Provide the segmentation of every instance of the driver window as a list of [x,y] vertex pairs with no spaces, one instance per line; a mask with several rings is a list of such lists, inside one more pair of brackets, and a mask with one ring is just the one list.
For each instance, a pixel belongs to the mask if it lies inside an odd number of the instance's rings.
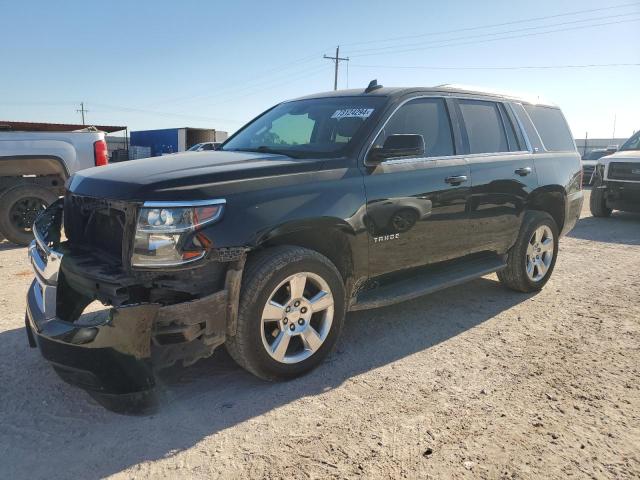
[[422,135],[425,143],[425,156],[429,157],[454,155],[455,154],[449,117],[444,100],[435,98],[417,98],[405,104],[396,111],[375,140],[374,147],[382,147],[388,136],[396,134],[417,134]]

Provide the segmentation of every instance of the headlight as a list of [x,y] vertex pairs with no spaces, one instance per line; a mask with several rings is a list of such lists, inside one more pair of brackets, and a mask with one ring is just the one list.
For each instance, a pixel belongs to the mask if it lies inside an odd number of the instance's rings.
[[225,200],[210,200],[193,202],[146,202],[140,210],[137,223],[132,258],[132,266],[141,267],[151,267],[174,266],[197,260],[203,257],[206,253],[206,245],[195,236],[187,249],[184,245],[192,232],[203,225],[214,222],[220,219],[223,212]]

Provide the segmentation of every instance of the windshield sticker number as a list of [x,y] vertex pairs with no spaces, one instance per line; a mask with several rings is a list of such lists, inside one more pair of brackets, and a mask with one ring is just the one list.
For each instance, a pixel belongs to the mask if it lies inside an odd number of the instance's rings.
[[353,118],[360,118],[364,119],[369,117],[373,113],[374,109],[368,108],[354,108],[350,109],[344,109],[336,110],[331,117],[332,119]]

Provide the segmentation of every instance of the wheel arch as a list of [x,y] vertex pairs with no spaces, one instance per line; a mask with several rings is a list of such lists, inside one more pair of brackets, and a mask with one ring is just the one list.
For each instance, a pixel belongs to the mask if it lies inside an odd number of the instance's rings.
[[272,228],[259,239],[256,246],[260,249],[283,245],[289,245],[303,247],[317,252],[328,258],[337,267],[346,285],[354,275],[357,269],[357,260],[354,255],[356,236],[352,227],[342,220],[330,218],[321,218],[300,222],[292,222]]
[[566,217],[567,194],[565,189],[559,185],[550,185],[535,189],[530,195],[527,203],[526,210],[532,210],[543,211],[552,216],[558,228],[558,232],[562,233]]
[[0,176],[7,177],[30,175],[42,176],[53,175],[59,175],[64,181],[69,177],[69,173],[62,158],[54,155],[19,155],[17,156],[8,156],[0,157]]

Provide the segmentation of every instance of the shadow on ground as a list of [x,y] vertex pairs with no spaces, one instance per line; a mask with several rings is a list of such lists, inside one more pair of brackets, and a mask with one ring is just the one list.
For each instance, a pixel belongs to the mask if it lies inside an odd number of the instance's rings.
[[0,240],[0,251],[4,251],[22,249],[26,247],[19,245],[10,242],[6,240]]
[[[108,476],[133,465],[162,458],[192,447],[206,437],[304,397],[315,396],[340,386],[346,380],[434,346],[479,325],[532,296],[506,291],[496,280],[485,278],[398,306],[350,314],[337,348],[322,366],[305,377],[285,383],[265,383],[237,367],[222,348],[210,359],[201,361],[189,368],[173,368],[159,375],[158,382],[162,400],[158,413],[145,417],[131,417],[114,414],[98,406],[85,392],[62,383],[36,350],[28,349],[24,329],[16,329],[0,334],[1,387],[3,392],[0,414],[0,477],[7,478],[71,477],[94,478]],[[47,452],[33,452],[31,444],[36,437],[40,445],[44,436],[48,443]],[[31,412],[25,423],[25,409]],[[430,379],[416,379],[428,383]]]
[[585,217],[579,220],[576,226],[567,236],[579,239],[610,243],[624,244],[629,245],[640,245],[640,214],[630,213],[626,212],[614,211],[610,217]]

